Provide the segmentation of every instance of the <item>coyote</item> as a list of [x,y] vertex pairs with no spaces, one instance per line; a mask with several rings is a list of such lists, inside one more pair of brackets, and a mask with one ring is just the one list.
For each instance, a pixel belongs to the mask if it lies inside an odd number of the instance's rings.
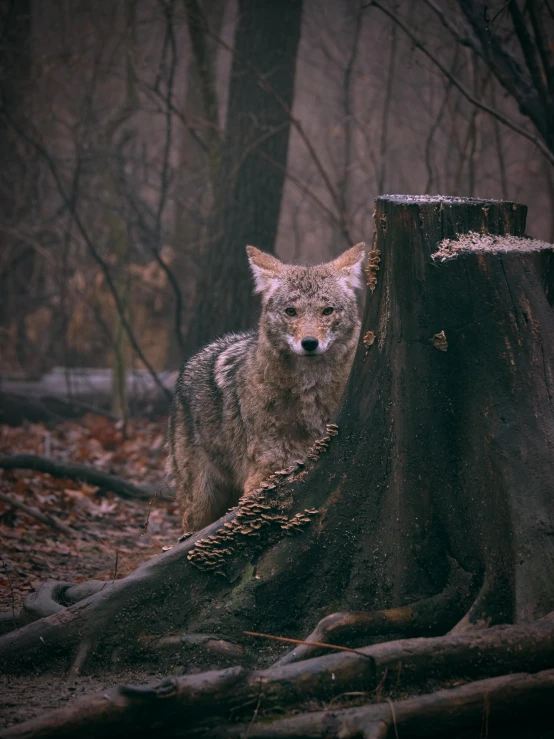
[[213,342],[186,363],[178,376],[169,422],[167,471],[175,479],[185,533],[196,531],[216,520],[272,473],[303,457],[313,442],[325,434],[326,425],[337,410],[350,370],[360,330],[359,308],[355,291],[359,286],[366,244],[359,243],[331,262],[311,267],[288,265],[252,246],[246,248],[255,283],[255,291],[262,294],[262,312],[257,331],[229,334]]

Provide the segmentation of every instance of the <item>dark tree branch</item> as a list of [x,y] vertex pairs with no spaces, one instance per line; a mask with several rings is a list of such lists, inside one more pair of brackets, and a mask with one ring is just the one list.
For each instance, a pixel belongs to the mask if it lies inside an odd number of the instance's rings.
[[540,12],[537,4],[537,0],[528,0],[527,5],[538,48],[541,58],[547,82],[548,91],[550,95],[550,104],[554,95],[554,55],[545,32],[544,22],[540,15]]
[[169,189],[169,177],[170,157],[172,141],[172,104],[173,90],[177,60],[177,53],[173,22],[173,0],[172,2],[164,4],[164,12],[166,17],[168,46],[170,57],[165,104],[166,108],[165,113],[166,123],[162,170],[160,178],[160,195],[155,216],[155,245],[152,251],[154,258],[166,275],[173,290],[175,301],[175,307],[174,330],[182,359],[185,352],[185,345],[182,328],[183,301],[180,286],[175,275],[161,256],[161,249],[163,240],[162,227],[162,219]]
[[505,47],[488,26],[483,16],[483,4],[477,0],[458,0],[459,5],[477,38],[481,50],[480,54],[488,64],[499,81],[516,101],[524,114],[530,117],[543,137],[547,137],[545,112],[536,89],[533,85],[530,77],[517,60]]
[[510,0],[512,1],[507,5],[513,21],[514,28],[520,44],[531,79],[545,109],[550,108],[549,94],[546,86],[543,80],[540,58],[537,47],[528,30],[524,16],[519,7],[517,0]]
[[0,469],[27,469],[50,474],[55,477],[79,480],[117,494],[124,498],[144,500],[150,500],[156,491],[135,485],[116,476],[101,471],[91,466],[68,462],[54,460],[50,458],[37,455],[23,453],[10,455],[0,455]]
[[205,30],[209,25],[198,0],[184,0],[185,10],[187,15],[189,32],[193,54],[200,81],[200,87],[203,103],[204,113],[207,120],[206,132],[207,144],[207,150],[209,154],[212,174],[212,181],[214,185],[218,166],[221,141],[219,130],[218,104],[216,92],[214,63],[206,42]]
[[554,165],[554,153],[548,147],[541,138],[531,133],[501,113],[475,98],[472,94],[440,61],[408,28],[395,14],[376,0],[372,0],[366,7],[372,6],[378,8],[395,22],[404,32],[412,42],[415,48],[417,48],[423,53],[462,94],[466,99],[474,105],[492,116],[511,129],[535,144],[547,159]]

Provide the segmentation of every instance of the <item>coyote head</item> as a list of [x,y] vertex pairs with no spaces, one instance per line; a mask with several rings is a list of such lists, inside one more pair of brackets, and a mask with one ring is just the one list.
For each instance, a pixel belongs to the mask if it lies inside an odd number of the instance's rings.
[[246,248],[255,283],[255,291],[262,294],[262,313],[260,328],[268,342],[278,351],[288,351],[304,357],[316,357],[327,352],[336,344],[348,341],[359,328],[358,306],[355,290],[361,286],[361,270],[365,252],[365,243],[360,243],[348,250],[331,262],[310,267],[284,264],[274,257],[252,246]]

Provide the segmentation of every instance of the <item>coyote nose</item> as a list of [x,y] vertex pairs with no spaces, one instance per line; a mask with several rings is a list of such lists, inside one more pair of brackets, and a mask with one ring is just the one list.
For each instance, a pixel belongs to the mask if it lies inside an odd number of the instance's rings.
[[307,337],[301,340],[301,345],[304,350],[308,352],[312,352],[316,350],[318,346],[318,340],[314,337]]

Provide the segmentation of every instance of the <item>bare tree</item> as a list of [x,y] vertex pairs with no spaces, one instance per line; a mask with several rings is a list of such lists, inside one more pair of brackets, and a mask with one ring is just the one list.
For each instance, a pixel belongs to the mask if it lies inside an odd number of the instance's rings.
[[273,252],[279,219],[291,123],[290,110],[293,98],[297,48],[299,44],[302,0],[289,0],[285,3],[276,4],[270,0],[259,2],[245,0],[239,3],[239,17],[236,31],[230,87],[226,129],[215,195],[215,207],[209,245],[205,252],[200,271],[197,310],[190,327],[190,349],[197,348],[224,331],[250,328],[254,307],[249,272],[243,248],[250,243]]

